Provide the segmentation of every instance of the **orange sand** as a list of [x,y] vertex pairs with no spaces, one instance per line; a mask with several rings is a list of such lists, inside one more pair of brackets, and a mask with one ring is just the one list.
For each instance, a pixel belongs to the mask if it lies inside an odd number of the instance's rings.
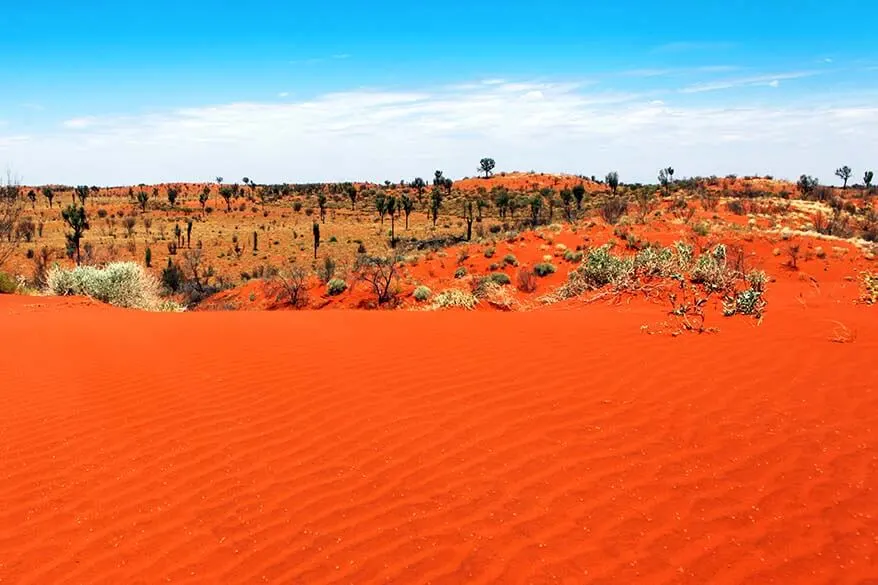
[[[33,584],[72,583],[714,583],[873,583],[878,573],[878,388],[876,315],[873,309],[845,303],[775,303],[761,327],[746,319],[730,319],[718,335],[645,335],[638,327],[657,316],[652,305],[594,306],[515,313],[349,311],[151,314],[120,310],[77,299],[0,297],[4,339],[0,379],[0,583]],[[854,343],[834,344],[827,340],[836,319],[858,334]]]

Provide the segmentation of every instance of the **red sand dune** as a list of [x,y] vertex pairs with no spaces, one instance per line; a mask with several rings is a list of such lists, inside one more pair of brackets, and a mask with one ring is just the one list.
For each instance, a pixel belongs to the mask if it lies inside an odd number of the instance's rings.
[[[647,336],[638,327],[656,319],[655,306],[606,305],[516,313],[330,312],[148,314],[114,309],[79,300],[0,297],[4,338],[0,379],[0,583],[572,583],[810,583],[878,583],[878,387],[876,318],[873,310],[849,305],[775,305],[761,327],[746,319],[729,320],[719,335]],[[858,333],[854,343],[829,343],[834,319]]]

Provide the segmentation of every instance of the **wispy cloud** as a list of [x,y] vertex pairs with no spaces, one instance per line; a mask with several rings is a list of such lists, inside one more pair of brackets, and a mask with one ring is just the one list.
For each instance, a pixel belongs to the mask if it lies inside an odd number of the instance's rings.
[[[259,176],[261,181],[300,181],[402,178],[442,168],[451,176],[469,175],[480,157],[493,156],[501,169],[540,169],[549,171],[600,173],[617,168],[626,180],[653,180],[654,169],[673,161],[681,175],[737,173],[767,173],[791,177],[806,172],[820,176],[825,161],[842,157],[849,166],[866,166],[869,154],[878,150],[878,109],[871,97],[853,95],[845,105],[801,102],[769,107],[746,107],[726,94],[715,95],[708,105],[695,95],[683,102],[677,92],[663,94],[614,92],[575,83],[505,81],[401,91],[359,90],[327,94],[311,99],[264,103],[234,103],[173,110],[148,115],[83,117],[66,120],[56,132],[22,140],[0,134],[0,156],[27,179],[37,182],[85,182],[97,184],[209,179],[217,174]],[[792,77],[788,74],[747,78],[743,83],[766,83]]]
[[696,83],[678,90],[681,93],[697,93],[714,91],[744,87],[765,86],[775,88],[779,86],[781,81],[786,80],[798,79],[813,76],[818,74],[818,72],[812,71],[801,71],[797,72],[790,72],[771,75],[763,75]]

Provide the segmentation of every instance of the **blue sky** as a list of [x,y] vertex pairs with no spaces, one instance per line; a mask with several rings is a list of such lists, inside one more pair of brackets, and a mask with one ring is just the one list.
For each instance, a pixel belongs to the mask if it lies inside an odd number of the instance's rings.
[[264,181],[408,178],[442,168],[453,176],[470,175],[481,156],[494,156],[500,169],[602,174],[613,168],[631,180],[654,180],[655,168],[673,163],[682,175],[758,172],[793,177],[805,171],[829,181],[835,166],[877,166],[878,106],[878,3],[871,1],[672,1],[445,3],[382,2],[291,3],[287,2],[76,2],[49,0],[9,5],[0,14],[0,69],[5,75],[0,97],[0,165],[9,166],[27,182],[116,184],[250,175]]

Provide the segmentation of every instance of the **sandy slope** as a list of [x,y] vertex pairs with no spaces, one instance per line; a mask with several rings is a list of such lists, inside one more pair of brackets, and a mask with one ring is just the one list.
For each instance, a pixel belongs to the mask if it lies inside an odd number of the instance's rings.
[[[632,306],[512,313],[323,312],[148,314],[117,310],[76,300],[0,297],[3,342],[0,376],[0,583],[643,583],[873,583],[878,573],[878,387],[876,313],[869,308],[777,307],[758,329],[748,320],[730,320],[719,336],[646,336],[638,327],[655,319],[655,308]],[[855,343],[837,344],[826,340],[836,318],[858,333]]]

